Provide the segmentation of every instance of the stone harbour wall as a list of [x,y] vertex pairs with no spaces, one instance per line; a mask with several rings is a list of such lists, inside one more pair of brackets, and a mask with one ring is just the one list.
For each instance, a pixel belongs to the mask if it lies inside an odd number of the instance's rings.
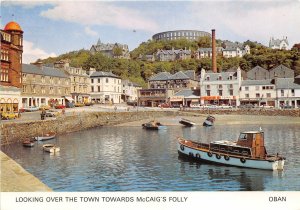
[[1,137],[1,145],[5,145],[17,142],[22,142],[24,139],[40,135],[44,133],[51,132],[56,132],[58,135],[70,132],[78,131],[99,126],[112,125],[134,121],[146,119],[150,119],[167,116],[175,116],[177,112],[171,111],[140,111],[138,112],[114,112],[82,113],[70,116],[63,116],[56,119],[49,119],[41,121],[41,120],[27,122],[9,123],[2,124],[0,133]]

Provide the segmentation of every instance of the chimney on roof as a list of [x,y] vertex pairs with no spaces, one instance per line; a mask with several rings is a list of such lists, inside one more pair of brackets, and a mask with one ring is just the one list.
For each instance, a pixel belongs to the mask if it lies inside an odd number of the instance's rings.
[[216,55],[216,46],[215,33],[215,29],[212,29],[212,70],[215,74],[217,72],[217,68]]
[[35,61],[37,62],[29,63],[36,66],[41,69],[43,65],[43,62],[39,60]]

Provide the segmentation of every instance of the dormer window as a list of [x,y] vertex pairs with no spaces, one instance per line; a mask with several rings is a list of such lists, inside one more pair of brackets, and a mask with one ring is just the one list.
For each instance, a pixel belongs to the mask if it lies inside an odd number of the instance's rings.
[[220,74],[218,77],[218,80],[222,80],[222,76]]
[[233,78],[233,76],[231,75],[229,75],[229,80],[232,80]]
[[207,75],[206,80],[209,81],[210,79],[209,75],[208,77]]

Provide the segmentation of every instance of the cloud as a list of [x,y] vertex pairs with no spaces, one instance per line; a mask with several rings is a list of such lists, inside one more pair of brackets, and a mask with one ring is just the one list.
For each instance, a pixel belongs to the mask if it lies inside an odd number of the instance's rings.
[[283,36],[287,36],[290,43],[300,42],[299,36],[300,32],[300,21],[300,6],[299,2],[292,1],[280,2],[282,1],[274,2],[267,1],[263,2],[224,2],[214,3],[194,2],[189,8],[190,18],[193,18],[194,22],[202,24],[203,22],[205,27],[210,29],[215,28],[217,32],[217,35],[225,37],[238,37],[245,40],[249,39],[256,41],[260,41],[267,44],[271,36],[278,38],[282,38]]
[[86,26],[84,30],[87,35],[93,36],[97,36],[99,34],[97,32],[92,30],[91,28],[87,26],[87,28]]
[[50,57],[55,57],[58,56],[54,53],[48,53],[41,49],[34,46],[34,43],[24,40],[23,41],[23,63],[29,63],[34,62],[38,59],[44,59]]
[[84,26],[114,26],[123,29],[130,29],[128,30],[137,29],[147,31],[156,31],[158,27],[156,23],[152,20],[148,19],[143,15],[142,11],[136,10],[132,8],[127,8],[123,6],[119,6],[112,2],[78,2],[74,3],[70,2],[58,2],[54,7],[47,10],[41,12],[41,16],[57,21],[61,20],[69,22],[78,23]]
[[15,1],[3,1],[2,6],[6,7],[9,6],[18,6],[22,7],[26,9],[31,9],[39,6],[50,5],[56,4],[54,2],[50,2],[46,0],[34,1],[36,0],[31,1],[19,0]]

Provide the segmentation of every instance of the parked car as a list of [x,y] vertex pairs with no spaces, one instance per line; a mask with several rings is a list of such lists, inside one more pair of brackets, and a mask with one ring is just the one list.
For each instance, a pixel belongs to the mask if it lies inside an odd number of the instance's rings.
[[85,105],[82,103],[78,102],[74,104],[76,108],[77,107],[83,107]]
[[167,103],[161,103],[163,104],[159,104],[158,107],[165,108],[170,108],[170,105]]
[[45,109],[43,110],[49,110],[51,107],[48,105],[41,105],[39,109],[41,110]]
[[137,106],[137,101],[127,101],[127,105],[136,106]]
[[69,102],[66,103],[66,108],[74,108],[75,107],[74,104],[75,103]]
[[39,107],[33,106],[28,106],[30,107],[26,107],[24,108],[25,112],[27,112],[38,111],[39,109]]
[[57,111],[53,110],[48,110],[45,115],[47,117],[55,117],[61,114]]
[[57,104],[56,106],[55,104],[55,109],[62,109],[67,108],[65,106],[61,104]]
[[287,104],[285,104],[281,105],[281,108],[284,109],[292,109],[293,107],[292,106]]
[[232,106],[227,104],[223,104],[217,107],[224,109],[228,109],[232,108]]
[[190,106],[192,108],[200,108],[202,106],[199,104],[191,103]]
[[15,119],[19,116],[18,115],[17,113],[9,112],[3,112],[1,115],[1,119],[6,120]]
[[93,103],[91,102],[87,102],[83,104],[86,106],[93,106]]

